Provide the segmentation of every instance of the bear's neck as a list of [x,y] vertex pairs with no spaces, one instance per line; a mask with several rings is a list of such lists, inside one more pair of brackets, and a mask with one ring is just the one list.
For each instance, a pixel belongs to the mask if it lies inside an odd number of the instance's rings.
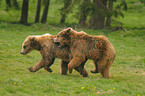
[[70,43],[69,41],[67,45],[71,47],[72,45],[73,47],[73,45],[76,41],[80,39],[78,35],[76,34],[72,34],[68,37],[70,38]]

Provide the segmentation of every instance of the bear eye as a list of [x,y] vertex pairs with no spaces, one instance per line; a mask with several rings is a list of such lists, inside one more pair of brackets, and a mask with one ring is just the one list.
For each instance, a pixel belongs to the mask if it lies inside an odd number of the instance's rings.
[[26,49],[27,46],[22,47],[25,49]]

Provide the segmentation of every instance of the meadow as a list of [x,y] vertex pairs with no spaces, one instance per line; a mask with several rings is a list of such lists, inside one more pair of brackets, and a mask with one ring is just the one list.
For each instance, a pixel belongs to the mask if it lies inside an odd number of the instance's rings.
[[[55,35],[64,28],[69,26],[75,28],[75,19],[71,21],[71,15],[68,16],[67,21],[68,25],[59,25],[59,16],[54,15],[56,10],[50,9],[49,13],[53,12],[54,13],[48,16],[48,24],[42,24],[38,23],[36,24],[32,24],[29,26],[23,25],[16,23],[19,19],[19,10],[14,13],[15,9],[8,12],[0,8],[0,66],[0,96],[144,96],[145,94],[145,21],[145,11],[144,13],[145,8],[142,4],[138,4],[139,1],[133,0],[128,1],[128,11],[124,12],[125,18],[118,18],[118,20],[122,22],[124,27],[128,31],[117,30],[119,31],[113,31],[105,29],[104,30],[100,30],[86,29],[76,28],[77,31],[84,31],[90,35],[105,35],[113,45],[116,51],[116,58],[110,70],[111,74],[111,79],[103,79],[100,73],[96,74],[92,74],[90,71],[94,69],[93,61],[89,60],[86,62],[85,66],[90,76],[84,79],[79,73],[74,70],[72,74],[65,75],[60,75],[60,59],[56,59],[54,63],[51,68],[54,72],[50,73],[42,69],[35,73],[31,73],[27,68],[34,66],[41,58],[39,51],[33,51],[27,55],[22,55],[19,53],[21,50],[23,42],[27,36],[32,35],[41,35],[47,33],[51,33],[49,34]],[[32,21],[35,16],[34,13],[30,13],[33,11],[29,11],[31,17],[29,17],[29,22],[33,22]],[[30,9],[34,9],[30,7]]]

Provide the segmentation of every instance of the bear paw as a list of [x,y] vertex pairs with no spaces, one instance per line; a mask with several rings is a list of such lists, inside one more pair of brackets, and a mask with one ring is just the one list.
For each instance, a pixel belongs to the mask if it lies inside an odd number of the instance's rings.
[[52,69],[48,67],[47,66],[46,70],[51,73],[52,71]]
[[27,69],[31,72],[35,72],[37,71],[33,71],[33,68],[31,67]]
[[73,69],[69,69],[69,73],[72,73]]

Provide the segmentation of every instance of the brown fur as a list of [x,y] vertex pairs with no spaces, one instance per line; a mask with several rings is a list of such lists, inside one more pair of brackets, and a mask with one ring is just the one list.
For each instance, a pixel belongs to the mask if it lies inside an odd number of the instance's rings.
[[91,36],[87,34],[84,32],[77,32],[72,29],[72,28],[68,28],[58,33],[57,37],[53,39],[55,43],[56,42],[59,42],[61,47],[66,46],[66,45],[70,47],[71,52],[73,56],[73,58],[68,65],[69,70],[70,69],[78,67],[83,62],[87,59],[92,59],[94,62],[95,68],[92,72],[91,70],[92,73],[96,73],[100,72],[104,78],[110,78],[110,74],[109,71],[112,64],[115,58],[116,54],[113,46],[105,36]]
[[[70,61],[72,57],[69,47],[66,47],[62,48],[58,47],[58,44],[54,44],[52,40],[52,39],[56,37],[57,36],[47,35],[42,35],[38,36],[28,36],[25,40],[22,45],[22,51],[20,53],[24,55],[25,55],[35,49],[36,50],[40,51],[42,58],[34,67],[30,67],[29,69],[31,72],[35,72],[39,70],[40,68],[44,68],[46,70],[50,72],[51,72],[53,71],[49,68],[53,63],[55,59],[56,58],[60,58],[62,59],[61,64],[61,74],[65,75],[67,74],[68,66],[67,68],[69,61]],[[85,70],[87,69],[83,69],[84,64],[82,62],[82,65],[80,67],[74,68],[85,77],[89,76],[88,75],[87,71]]]

